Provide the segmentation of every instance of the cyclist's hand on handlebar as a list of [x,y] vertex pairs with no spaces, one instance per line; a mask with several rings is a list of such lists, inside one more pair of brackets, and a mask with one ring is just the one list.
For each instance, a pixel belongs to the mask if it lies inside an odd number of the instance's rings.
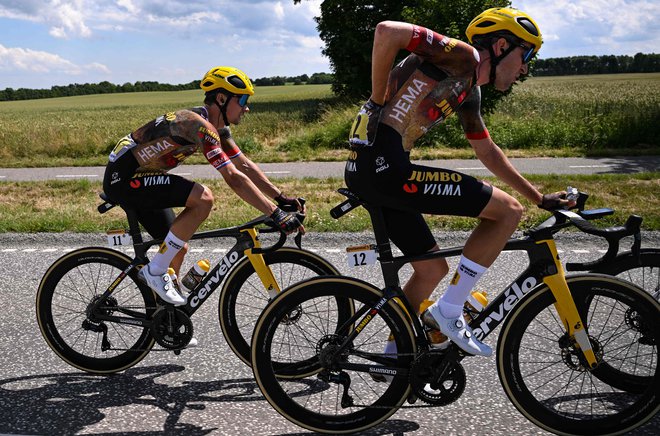
[[576,201],[572,199],[567,199],[567,191],[560,191],[554,193],[544,194],[542,198],[542,202],[537,207],[550,211],[558,209],[567,209],[576,205]]
[[377,126],[378,124],[383,106],[374,103],[370,98],[361,108],[351,128],[350,132],[349,143],[354,147],[358,147],[373,144],[375,138]]
[[290,234],[297,230],[304,235],[305,229],[298,219],[295,213],[289,213],[284,211],[278,207],[270,216],[270,217],[281,230],[288,234]]
[[274,199],[279,207],[289,212],[298,211],[304,214],[305,213],[304,200],[300,198],[294,197],[289,197],[283,193],[281,193],[276,197]]

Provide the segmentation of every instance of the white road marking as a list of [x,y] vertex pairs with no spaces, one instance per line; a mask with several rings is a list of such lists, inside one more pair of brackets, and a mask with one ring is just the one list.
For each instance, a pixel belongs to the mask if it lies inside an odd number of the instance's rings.
[[456,170],[461,170],[463,171],[468,170],[484,170],[487,168],[483,167],[458,167],[460,168],[456,168]]
[[613,166],[611,165],[572,165],[574,166],[569,166],[569,168],[607,168]]
[[[19,251],[29,253],[35,252],[37,251],[45,253],[61,252],[66,253],[76,250],[78,248],[49,248],[45,249],[27,248],[7,248],[5,249],[1,249],[0,252],[6,253],[17,252]],[[327,248],[323,249],[315,248],[306,248],[306,250],[316,253],[322,252],[335,254],[345,252],[345,248]],[[594,250],[569,250],[569,252],[576,254],[587,254],[596,252],[602,254],[606,253],[608,250],[600,249]],[[228,252],[228,249],[224,248],[216,248],[211,250],[212,253],[224,253]],[[208,251],[208,249],[198,248],[189,250],[192,253],[203,253]],[[125,252],[133,253],[135,248],[129,247],[122,247],[121,249]],[[154,253],[158,251],[158,247],[152,247],[146,252],[150,253]],[[400,251],[392,246],[394,255],[403,255]],[[503,255],[514,255],[517,253],[505,251],[500,254]],[[556,251],[560,254],[567,252],[568,251],[559,249]]]
[[70,175],[56,175],[56,178],[74,178],[89,177],[93,178],[94,177],[98,177],[98,175],[92,174],[81,174],[79,175],[74,174]]
[[265,174],[289,174],[292,172],[290,171],[264,171]]

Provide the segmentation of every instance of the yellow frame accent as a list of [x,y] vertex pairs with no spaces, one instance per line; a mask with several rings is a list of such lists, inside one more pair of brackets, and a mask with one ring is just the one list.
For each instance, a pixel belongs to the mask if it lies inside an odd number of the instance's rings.
[[[266,290],[271,298],[275,296],[281,291],[280,287],[275,278],[270,267],[266,264],[262,254],[255,254],[252,249],[246,249],[244,253],[249,259]],[[241,231],[247,232],[252,239],[255,248],[261,248],[261,244],[258,235],[258,230],[255,228],[250,228]]]
[[551,239],[537,242],[539,244],[546,244],[552,253],[557,271],[557,273],[543,278],[544,283],[548,286],[556,299],[555,308],[569,335],[576,340],[577,344],[582,351],[591,367],[596,367],[596,358],[590,343],[587,333],[567,284],[563,267],[560,261],[554,240]]

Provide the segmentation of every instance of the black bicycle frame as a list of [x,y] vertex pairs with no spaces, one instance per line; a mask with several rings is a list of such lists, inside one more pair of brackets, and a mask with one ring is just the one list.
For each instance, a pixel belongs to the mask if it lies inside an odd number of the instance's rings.
[[[186,304],[175,307],[191,317],[220,285],[233,266],[246,256],[246,251],[251,249],[254,254],[258,254],[273,251],[282,246],[286,240],[286,234],[280,231],[280,238],[273,246],[266,248],[255,248],[253,237],[246,231],[262,224],[266,221],[266,217],[260,217],[240,226],[196,233],[192,236],[190,240],[226,237],[232,237],[236,239],[236,243],[196,287],[188,297]],[[136,312],[126,308],[114,307],[113,310],[131,316],[129,317],[113,316],[99,313],[104,303],[114,290],[135,268],[148,263],[147,252],[150,247],[162,243],[163,239],[143,240],[140,228],[135,210],[125,209],[129,225],[129,234],[132,239],[135,252],[135,257],[129,265],[113,282],[98,300],[90,310],[99,321],[108,321],[140,327],[150,327],[151,322],[144,313]],[[99,210],[104,212],[110,208],[104,205],[99,206]],[[261,232],[274,232],[273,228],[267,228]]]
[[[505,245],[503,251],[526,251],[529,259],[529,266],[470,322],[474,334],[481,340],[488,336],[500,324],[527,293],[543,282],[544,277],[557,273],[553,251],[545,241],[553,239],[553,233],[563,226],[562,224],[547,224],[530,231],[526,237],[521,239],[510,239]],[[421,322],[417,316],[417,310],[410,305],[400,285],[398,273],[403,266],[411,262],[439,258],[445,258],[461,255],[463,246],[438,250],[418,255],[393,257],[381,210],[364,204],[371,216],[385,285],[382,291],[384,296],[371,306],[365,305],[337,330],[344,331],[355,325],[338,349],[338,353],[351,346],[354,340],[364,328],[382,309],[389,300],[398,298],[408,314],[416,336],[417,346],[428,350],[430,345]],[[359,353],[360,356],[385,366],[375,368],[371,365],[340,362],[338,367],[367,372],[376,372],[383,369],[392,370],[394,374],[406,373],[409,369],[387,366],[392,364],[394,359],[374,353]]]

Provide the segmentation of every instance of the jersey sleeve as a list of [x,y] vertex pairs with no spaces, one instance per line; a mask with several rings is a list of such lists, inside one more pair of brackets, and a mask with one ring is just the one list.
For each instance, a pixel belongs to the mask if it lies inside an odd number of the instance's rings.
[[210,129],[203,125],[199,127],[198,136],[202,141],[202,148],[204,155],[210,164],[212,165],[218,170],[230,163],[230,159],[224,151],[221,145],[221,139],[217,132]]
[[413,31],[411,39],[406,49],[426,60],[438,65],[442,64],[444,69],[456,71],[473,68],[479,61],[477,51],[471,46],[459,40],[442,35],[430,29],[421,26],[413,25]]
[[470,140],[476,140],[489,138],[490,136],[480,112],[481,94],[480,87],[476,86],[467,98],[462,103],[456,111],[460,122],[466,136]]
[[227,126],[219,130],[219,134],[222,148],[225,153],[229,159],[234,159],[242,153],[241,151],[233,139],[230,128]]

